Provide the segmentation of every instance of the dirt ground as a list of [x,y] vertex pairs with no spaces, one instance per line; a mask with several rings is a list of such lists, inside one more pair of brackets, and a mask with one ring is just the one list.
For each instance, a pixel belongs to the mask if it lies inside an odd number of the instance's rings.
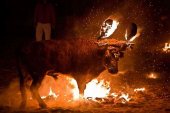
[[[99,78],[103,78],[102,77],[106,78],[106,80],[111,81],[111,88],[114,90],[124,90],[124,91],[129,93],[131,99],[130,101],[123,104],[124,103],[101,103],[89,101],[90,102],[76,102],[76,106],[62,106],[63,103],[58,102],[55,106],[49,106],[49,108],[45,109],[39,109],[37,105],[32,107],[30,103],[26,109],[19,109],[19,104],[21,100],[20,97],[18,82],[18,79],[15,66],[15,61],[11,59],[12,60],[5,61],[7,60],[1,60],[0,75],[0,113],[55,113],[166,113],[170,112],[170,85],[169,72],[155,73],[153,74],[157,75],[156,79],[148,78],[146,73],[128,72],[114,76],[110,76],[110,77],[106,74],[101,75]],[[134,93],[130,93],[131,90],[135,88],[142,88],[140,87],[145,87],[145,92]],[[31,104],[35,103],[34,101],[30,101]]]
[[[148,71],[146,72],[129,71],[121,72],[118,74],[113,76],[106,73],[102,73],[99,77],[99,79],[104,79],[110,82],[111,92],[123,92],[128,93],[130,98],[131,98],[129,102],[122,103],[120,102],[102,103],[91,101],[78,101],[71,103],[65,103],[63,95],[59,101],[52,100],[53,105],[51,105],[51,101],[46,101],[49,108],[43,109],[38,108],[36,101],[32,100],[28,100],[28,105],[26,109],[19,109],[19,105],[21,101],[21,99],[18,82],[18,78],[15,64],[16,64],[14,57],[13,51],[15,46],[18,44],[10,41],[10,45],[6,45],[1,48],[4,53],[0,57],[0,113],[166,113],[170,112],[170,76],[168,69],[157,72]],[[56,86],[56,88],[61,87],[59,88],[63,90],[61,95],[65,94],[66,86],[62,85],[62,86]],[[133,90],[136,88],[145,88],[145,91],[136,93]],[[156,78],[149,78],[150,73],[155,74]],[[58,84],[62,84],[60,82],[58,79]],[[16,45],[12,45],[13,44],[16,44]]]

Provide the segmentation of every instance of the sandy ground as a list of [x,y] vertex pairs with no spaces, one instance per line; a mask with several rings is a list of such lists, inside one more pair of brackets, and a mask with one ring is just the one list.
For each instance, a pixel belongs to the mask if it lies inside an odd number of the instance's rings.
[[[105,78],[106,80],[111,82],[111,87],[113,92],[116,91],[122,91],[128,93],[131,99],[130,101],[123,104],[124,103],[118,102],[116,104],[116,101],[111,103],[102,103],[91,101],[75,102],[71,104],[58,101],[57,100],[56,105],[54,99],[53,101],[53,106],[48,100],[46,101],[49,108],[45,109],[42,109],[38,108],[37,104],[34,100],[30,100],[28,101],[28,105],[26,109],[19,109],[19,104],[21,100],[19,89],[18,80],[15,64],[15,61],[11,59],[11,60],[7,59],[9,60],[1,60],[0,67],[0,113],[166,113],[170,112],[170,81],[169,74],[168,72],[164,72],[154,73],[155,76],[156,74],[156,79],[148,78],[149,74],[149,73],[128,72],[120,73],[119,74],[114,76],[110,76],[109,74],[105,73],[100,75],[99,79]],[[146,90],[143,92],[134,93],[132,90],[136,88],[142,88],[143,86]]]
[[[19,89],[18,78],[15,65],[15,61],[13,53],[9,50],[15,45],[10,45],[12,46],[2,48],[4,53],[0,57],[2,57],[0,60],[0,113],[166,113],[170,112],[170,76],[170,72],[162,71],[153,73],[156,77],[156,79],[148,78],[148,76],[153,72],[140,72],[130,71],[132,72],[127,71],[113,76],[108,74],[109,73],[104,73],[100,75],[99,79],[105,79],[106,81],[110,81],[111,92],[121,92],[128,93],[130,98],[131,98],[129,102],[125,102],[124,104],[120,102],[115,101],[110,103],[103,103],[91,101],[77,101],[72,103],[68,103],[65,101],[66,97],[62,96],[67,92],[66,83],[61,85],[62,79],[58,79],[58,85],[52,88],[57,90],[57,88],[62,89],[60,99],[56,100],[53,99],[45,101],[49,108],[45,109],[40,109],[38,106],[36,101],[28,97],[27,108],[25,109],[19,109],[19,105],[21,98]],[[143,88],[147,89],[143,92],[135,93],[133,90],[136,88]],[[53,81],[55,80],[50,79],[50,82]],[[49,85],[49,81],[47,84]]]

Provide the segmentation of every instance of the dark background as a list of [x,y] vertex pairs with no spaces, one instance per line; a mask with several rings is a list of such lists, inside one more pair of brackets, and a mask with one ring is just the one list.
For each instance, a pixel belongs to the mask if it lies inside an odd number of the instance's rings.
[[[100,26],[105,19],[110,15],[121,16],[123,17],[123,21],[136,23],[139,26],[137,27],[142,29],[141,36],[134,41],[136,45],[133,53],[130,53],[131,59],[126,59],[126,62],[133,62],[134,69],[140,71],[145,71],[149,70],[158,71],[169,71],[170,65],[170,58],[169,54],[162,53],[162,49],[166,41],[170,43],[170,0],[50,0],[55,7],[56,13],[56,26],[52,34],[52,39],[63,38],[72,38],[77,37],[90,38],[94,38],[99,35]],[[35,9],[36,0],[5,0],[5,9],[3,10],[5,15],[5,30],[1,38],[0,43],[0,58],[5,61],[4,59],[9,59],[14,58],[14,52],[18,45],[29,42],[35,40],[35,27],[33,23],[34,7]],[[124,31],[116,33],[119,34],[113,37],[117,39],[123,39]],[[124,66],[126,69],[126,64]]]

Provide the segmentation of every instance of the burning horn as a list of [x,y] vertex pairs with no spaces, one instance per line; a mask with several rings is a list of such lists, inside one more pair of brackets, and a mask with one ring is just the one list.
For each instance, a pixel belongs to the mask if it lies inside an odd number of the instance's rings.
[[136,35],[137,31],[137,25],[135,23],[131,23],[127,26],[126,31],[127,38],[126,36],[127,39],[125,40],[130,40],[132,37]]

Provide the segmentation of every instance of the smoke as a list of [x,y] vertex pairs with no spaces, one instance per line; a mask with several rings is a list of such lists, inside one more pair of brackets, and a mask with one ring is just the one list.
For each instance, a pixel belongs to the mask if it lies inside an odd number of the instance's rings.
[[13,79],[10,84],[6,89],[3,89],[1,94],[0,95],[0,106],[6,106],[15,108],[18,107],[21,101],[21,98],[19,88],[19,84],[17,83],[19,83],[18,79]]

